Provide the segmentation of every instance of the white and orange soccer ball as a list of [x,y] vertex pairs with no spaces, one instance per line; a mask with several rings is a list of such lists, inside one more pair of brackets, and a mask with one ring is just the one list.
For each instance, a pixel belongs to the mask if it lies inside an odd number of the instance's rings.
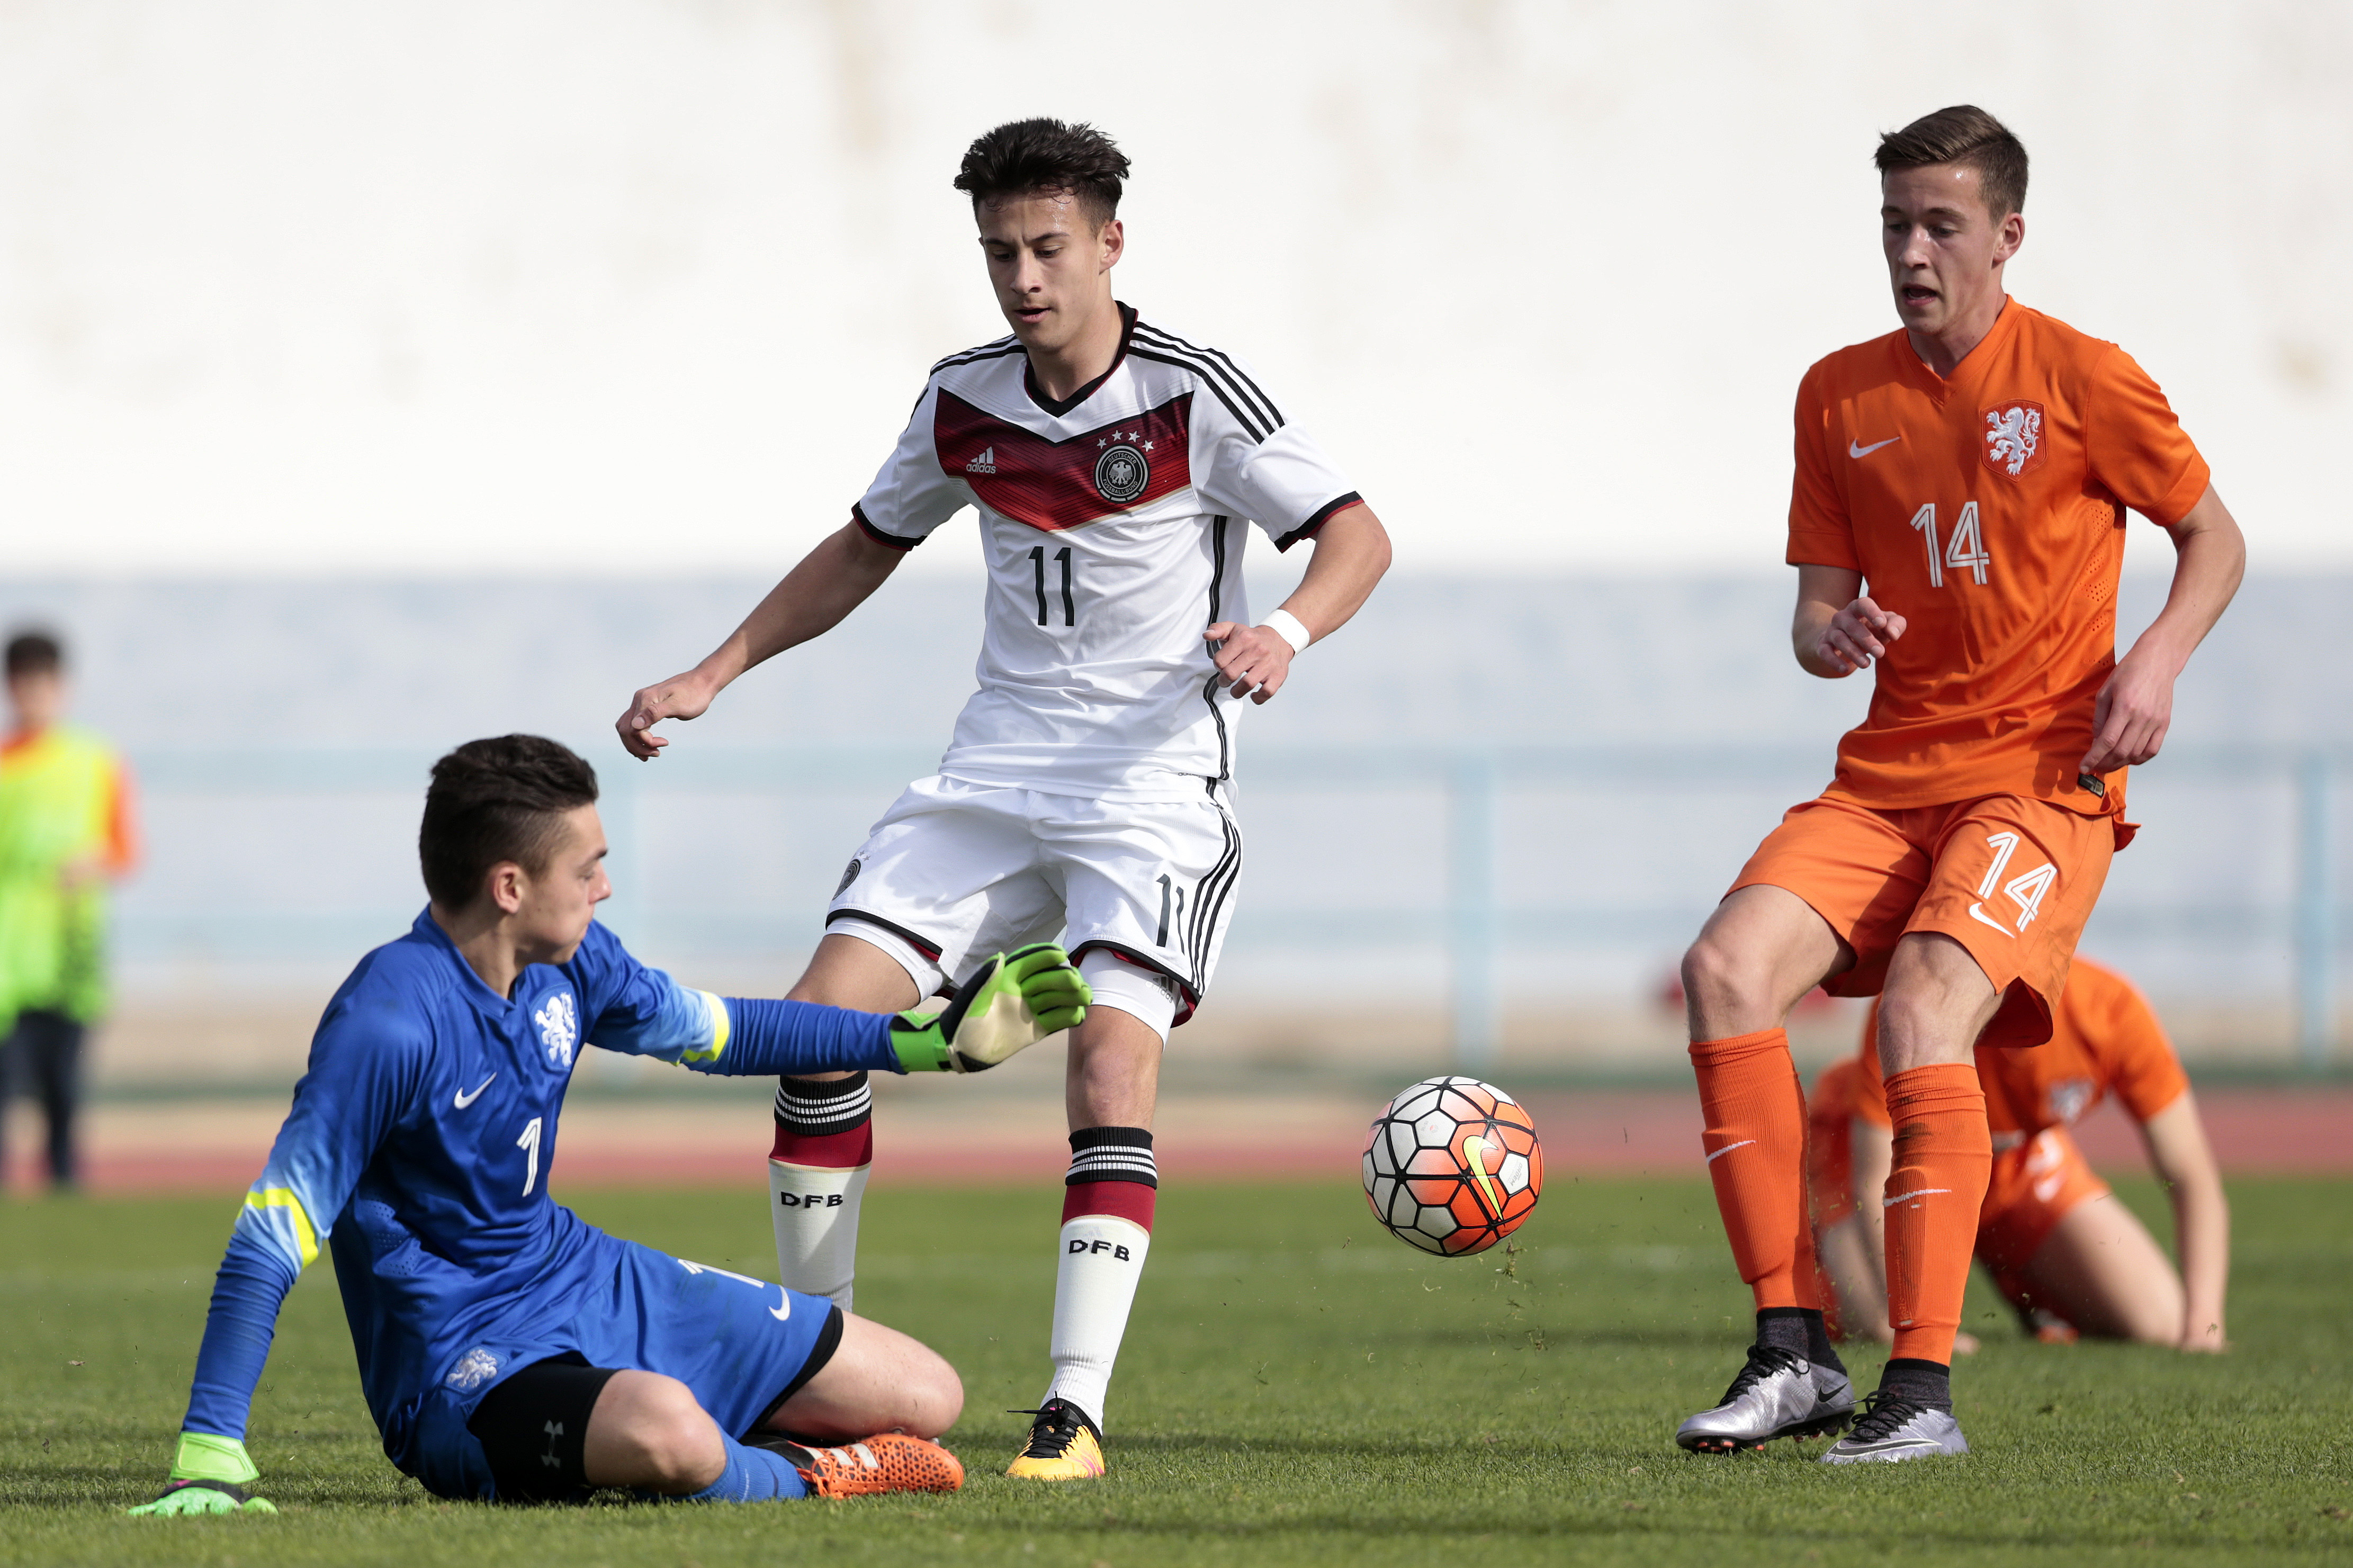
[[1363,1182],[1372,1213],[1393,1236],[1422,1250],[1442,1256],[1464,1256],[1486,1249],[1518,1227],[1537,1204],[1542,1183],[1542,1152],[1537,1135],[1525,1110],[1503,1090],[1472,1078],[1449,1075],[1426,1079],[1401,1091],[1373,1122],[1362,1162]]

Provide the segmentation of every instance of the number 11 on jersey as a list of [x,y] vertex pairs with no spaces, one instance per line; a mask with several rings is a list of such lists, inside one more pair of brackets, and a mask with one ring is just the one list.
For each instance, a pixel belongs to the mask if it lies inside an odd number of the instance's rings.
[[[1075,621],[1072,580],[1072,549],[1067,545],[1053,553],[1052,559],[1060,566],[1060,595],[1064,626],[1074,626]],[[1034,567],[1037,610],[1037,625],[1050,626],[1050,603],[1048,595],[1047,552],[1043,545],[1033,547],[1029,553]]]

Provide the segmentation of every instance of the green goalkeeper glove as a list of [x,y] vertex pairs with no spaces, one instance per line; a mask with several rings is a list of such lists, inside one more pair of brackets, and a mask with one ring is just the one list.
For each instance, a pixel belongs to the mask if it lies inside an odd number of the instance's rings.
[[232,1513],[275,1514],[279,1510],[265,1499],[247,1495],[243,1485],[257,1479],[259,1473],[239,1439],[185,1431],[180,1434],[167,1489],[156,1500],[126,1510],[132,1515],[171,1516]]
[[1084,1018],[1092,993],[1060,947],[1041,942],[988,959],[960,988],[944,1012],[902,1012],[891,1024],[892,1045],[907,1071],[985,1071],[1049,1035],[1074,1026]]

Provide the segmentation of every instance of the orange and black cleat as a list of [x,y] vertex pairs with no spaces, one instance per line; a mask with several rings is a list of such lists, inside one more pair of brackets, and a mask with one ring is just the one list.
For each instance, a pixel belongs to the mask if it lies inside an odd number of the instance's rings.
[[953,1454],[936,1443],[898,1433],[884,1433],[837,1447],[816,1447],[778,1443],[772,1446],[792,1462],[814,1496],[839,1498],[906,1492],[953,1492],[961,1489],[965,1478],[962,1464]]
[[1035,1416],[1028,1445],[1006,1472],[1013,1478],[1055,1480],[1092,1479],[1106,1473],[1098,1427],[1080,1408],[1059,1397],[1048,1399],[1039,1410],[1008,1412]]

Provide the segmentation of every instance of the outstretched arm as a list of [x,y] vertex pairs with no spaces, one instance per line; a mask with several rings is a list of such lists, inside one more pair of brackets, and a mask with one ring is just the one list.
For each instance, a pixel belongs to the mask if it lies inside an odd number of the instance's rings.
[[248,1497],[242,1489],[259,1476],[242,1441],[284,1297],[319,1251],[364,1167],[415,1089],[424,1043],[397,1023],[387,1026],[356,1008],[329,1015],[315,1040],[309,1065],[260,1177],[248,1194],[216,1279],[187,1406],[164,1494],[132,1512],[166,1515],[276,1510],[264,1500]]
[[872,1014],[801,1001],[726,998],[681,986],[664,972],[642,967],[610,941],[605,961],[628,966],[615,1000],[602,1009],[589,1030],[589,1042],[607,1049],[678,1063],[701,1072],[727,1076],[794,1076],[833,1071],[977,1071],[997,1065],[1024,1047],[1082,1021],[1092,994],[1060,948],[1041,942],[989,959],[966,979],[945,1008],[891,1014]]
[[[1347,622],[1361,608],[1391,563],[1391,545],[1384,527],[1369,507],[1359,502],[1330,517],[1314,537],[1311,560],[1301,584],[1279,609],[1300,624],[1310,642],[1321,640]],[[1281,690],[1296,651],[1290,641],[1266,625],[1251,626],[1221,620],[1204,630],[1221,679],[1230,683],[1230,693],[1262,704]]]
[[2219,1172],[2190,1091],[2187,1090],[2141,1128],[2154,1167],[2167,1189],[2176,1221],[2177,1250],[2185,1289],[2185,1317],[2179,1347],[2186,1351],[2219,1352],[2228,1347],[2223,1314],[2229,1268],[2230,1215]]
[[2094,740],[2080,766],[2083,773],[2096,774],[2148,762],[2158,753],[2170,722],[2174,684],[2191,655],[2230,603],[2244,573],[2245,546],[2240,529],[2211,485],[2187,515],[2167,529],[2177,551],[2177,563],[2166,605],[2117,665],[2096,697]]
[[1887,1180],[1892,1168],[1892,1131],[1858,1117],[1852,1121],[1851,1166],[1855,1206],[1866,1264],[1876,1283],[1877,1324],[1883,1326],[1886,1321],[1884,1288],[1884,1197]]
[[1871,1340],[1883,1344],[1893,1341],[1885,1306],[1883,1265],[1873,1258],[1863,1233],[1865,1219],[1860,1210],[1817,1233],[1818,1256],[1836,1294],[1836,1318],[1847,1337]]
[[616,728],[626,749],[640,760],[651,760],[670,742],[651,728],[665,719],[691,720],[703,714],[720,691],[746,670],[788,648],[812,639],[835,626],[886,581],[906,552],[875,541],[853,521],[818,544],[765,596],[733,634],[692,669],[638,691]]

